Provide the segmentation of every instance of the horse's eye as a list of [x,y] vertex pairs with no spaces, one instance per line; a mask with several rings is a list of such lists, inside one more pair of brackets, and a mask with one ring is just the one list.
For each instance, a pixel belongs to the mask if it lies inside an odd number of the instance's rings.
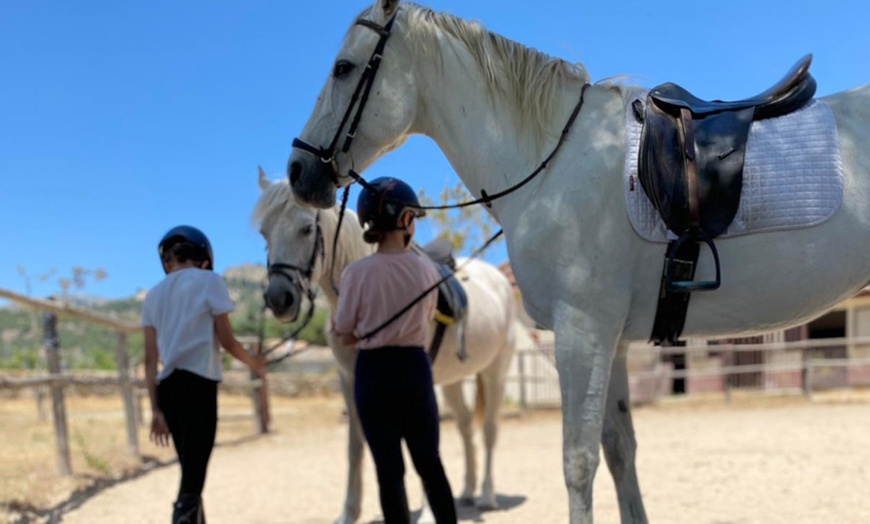
[[302,231],[303,235],[307,236],[311,234],[312,233],[314,228],[313,227],[312,225],[308,225],[304,227]]
[[353,64],[345,60],[341,60],[336,63],[334,68],[333,75],[336,78],[340,78],[347,75],[353,70],[354,66]]

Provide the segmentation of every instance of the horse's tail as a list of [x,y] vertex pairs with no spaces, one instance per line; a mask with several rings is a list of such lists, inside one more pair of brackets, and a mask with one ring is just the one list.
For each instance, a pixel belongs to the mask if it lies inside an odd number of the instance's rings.
[[484,390],[484,382],[480,373],[476,374],[476,393],[475,400],[474,417],[478,425],[482,427],[484,422],[486,398]]

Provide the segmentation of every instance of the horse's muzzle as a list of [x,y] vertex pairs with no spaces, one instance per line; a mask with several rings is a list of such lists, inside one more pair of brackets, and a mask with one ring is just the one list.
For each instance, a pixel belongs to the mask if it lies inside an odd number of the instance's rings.
[[322,209],[327,209],[335,206],[336,196],[336,181],[338,177],[333,163],[324,163],[313,155],[307,154],[295,154],[290,157],[287,169],[288,180],[295,196],[299,199],[300,203]]
[[265,304],[272,312],[275,317],[280,321],[289,322],[295,321],[298,316],[299,308],[299,303],[289,291],[275,288],[275,286],[270,285],[267,289],[263,296]]

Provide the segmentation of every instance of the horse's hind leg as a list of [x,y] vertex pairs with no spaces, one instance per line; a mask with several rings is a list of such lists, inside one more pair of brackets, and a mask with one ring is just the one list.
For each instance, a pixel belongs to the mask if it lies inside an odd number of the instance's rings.
[[646,523],[647,519],[641,497],[635,464],[636,442],[630,410],[629,387],[626,361],[627,347],[620,346],[612,366],[602,437],[602,444],[605,458],[615,483],[622,523]]
[[465,484],[460,499],[463,503],[472,504],[474,499],[474,490],[476,482],[476,460],[473,440],[472,417],[464,400],[462,392],[462,380],[451,384],[442,386],[442,395],[456,418],[457,426],[463,441],[465,453]]
[[505,390],[506,377],[515,349],[511,346],[504,349],[493,363],[478,376],[478,387],[483,389],[482,401],[484,406],[480,406],[481,397],[478,393],[478,399],[477,412],[483,407],[483,430],[485,450],[484,480],[481,489],[481,495],[477,504],[480,509],[497,509],[498,505],[493,476],[494,449],[497,442],[499,418]]

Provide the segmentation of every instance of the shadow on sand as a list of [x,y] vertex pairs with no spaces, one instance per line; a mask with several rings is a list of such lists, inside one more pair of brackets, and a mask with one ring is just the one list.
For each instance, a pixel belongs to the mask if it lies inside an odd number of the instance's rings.
[[[486,522],[485,517],[486,513],[496,513],[509,511],[523,504],[528,499],[524,496],[520,495],[501,495],[497,494],[496,497],[499,508],[491,510],[482,510],[470,503],[457,502],[457,513],[458,521],[463,522],[470,522],[481,523]],[[419,510],[412,513],[412,521],[415,522],[420,516],[421,511]],[[384,520],[372,520],[365,524],[384,524]]]
[[[142,455],[141,460],[141,467],[137,470],[117,478],[104,478],[87,475],[80,475],[80,477],[91,481],[88,485],[76,490],[66,499],[51,508],[40,508],[27,504],[13,503],[2,507],[11,514],[10,524],[53,524],[62,523],[64,515],[80,507],[92,498],[104,491],[116,485],[136,479],[149,473],[177,463],[177,459],[162,461],[150,456]],[[216,444],[215,448],[235,447],[263,438],[259,435],[251,435]]]

